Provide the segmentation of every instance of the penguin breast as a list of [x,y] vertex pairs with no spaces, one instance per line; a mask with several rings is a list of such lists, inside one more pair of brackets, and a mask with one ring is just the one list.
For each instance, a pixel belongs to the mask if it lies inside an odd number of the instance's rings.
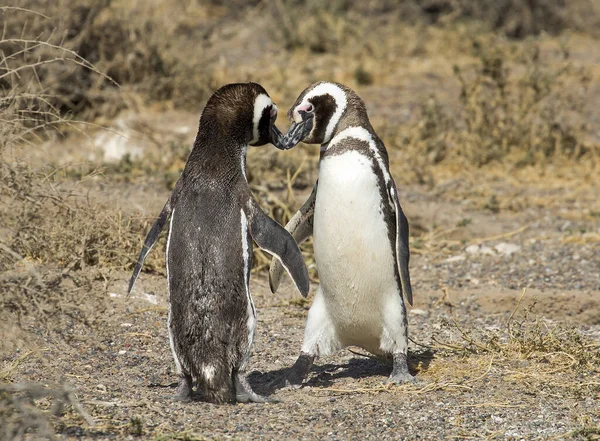
[[386,292],[397,292],[394,268],[395,263],[387,225],[384,218],[382,194],[380,187],[381,183],[374,169],[373,161],[367,156],[357,151],[351,150],[322,159],[319,175],[319,185],[315,204],[314,227],[314,242],[315,258],[321,284],[327,300],[332,306],[347,309],[350,304],[356,308],[368,306],[377,309],[384,305],[377,300]]

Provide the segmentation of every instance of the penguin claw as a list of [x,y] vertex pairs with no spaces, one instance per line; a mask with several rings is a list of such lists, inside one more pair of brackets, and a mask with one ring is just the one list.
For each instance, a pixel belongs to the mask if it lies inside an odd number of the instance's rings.
[[387,384],[391,383],[398,384],[413,384],[417,383],[416,378],[410,374],[408,366],[408,358],[406,353],[394,353],[393,356],[393,368],[392,372],[389,377],[385,382]]
[[280,400],[273,398],[260,395],[255,393],[252,389],[245,375],[238,373],[235,379],[236,401],[240,403],[247,403],[251,402],[256,403],[268,403],[272,404],[281,402]]
[[275,390],[273,391],[286,389],[293,390],[297,390],[301,388],[303,384],[295,382],[291,382],[287,375],[282,375],[282,376],[272,381],[269,385],[270,389]]
[[192,400],[191,396],[182,396],[178,394],[173,394],[175,395],[170,395],[164,398],[171,401],[183,403],[190,403]]
[[187,375],[180,375],[177,385],[176,393],[174,395],[170,395],[164,398],[174,401],[178,402],[187,403],[192,401],[192,396],[193,392],[192,385],[192,380],[191,376]]
[[418,380],[408,372],[400,373],[393,374],[385,380],[384,384],[398,384],[396,385],[405,384],[418,384]]

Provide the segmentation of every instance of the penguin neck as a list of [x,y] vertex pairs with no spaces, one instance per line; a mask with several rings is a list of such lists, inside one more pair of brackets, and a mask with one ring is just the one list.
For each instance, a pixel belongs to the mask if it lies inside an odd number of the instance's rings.
[[246,180],[246,155],[249,144],[229,136],[215,136],[215,138],[211,138],[212,134],[210,131],[204,132],[200,131],[197,135],[188,163],[193,162],[201,165],[203,172],[219,178],[231,178],[242,175]]
[[327,143],[323,143],[322,146],[328,145],[338,134],[351,127],[363,127],[373,135],[375,135],[374,130],[365,111],[360,109],[349,107],[344,113],[336,125],[336,126],[331,137]]

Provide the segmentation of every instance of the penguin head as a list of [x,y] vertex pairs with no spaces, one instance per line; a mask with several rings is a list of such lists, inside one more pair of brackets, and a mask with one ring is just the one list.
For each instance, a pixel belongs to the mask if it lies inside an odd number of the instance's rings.
[[328,143],[334,135],[341,119],[345,115],[349,100],[356,95],[352,90],[338,83],[326,82],[319,82],[311,85],[302,92],[288,113],[288,118],[293,122],[286,136],[289,143],[302,141],[306,143],[319,144]]
[[265,89],[261,85],[254,83],[233,83],[220,88],[210,97],[202,114],[199,132],[212,133],[216,131],[219,135],[233,139],[239,145],[261,146],[273,142],[276,146],[281,148],[278,144],[281,134],[274,125],[277,115],[277,107],[272,101]]

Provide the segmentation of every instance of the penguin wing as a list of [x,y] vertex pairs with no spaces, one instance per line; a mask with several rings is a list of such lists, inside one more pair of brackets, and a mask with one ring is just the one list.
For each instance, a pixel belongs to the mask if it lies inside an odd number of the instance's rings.
[[[317,191],[318,181],[317,181],[308,199],[287,224],[285,228],[292,236],[299,245],[313,234],[314,209],[315,201]],[[278,259],[272,259],[269,271],[269,282],[272,293],[276,292],[279,286],[284,269],[282,265]]]
[[410,258],[409,241],[409,226],[408,221],[401,207],[396,185],[392,178],[388,184],[388,192],[390,199],[393,203],[394,210],[396,215],[396,252],[397,264],[400,276],[402,288],[404,295],[411,306],[413,305],[412,291],[409,272],[409,262]]
[[307,297],[310,286],[308,272],[299,248],[293,238],[282,226],[265,214],[253,198],[250,198],[249,209],[246,214],[248,221],[250,233],[253,239],[261,249],[269,253],[278,259],[289,274],[303,297]]
[[141,270],[146,257],[156,242],[168,219],[171,213],[171,209],[170,198],[161,211],[158,217],[155,221],[145,239],[142,249],[140,253],[130,280],[128,290],[128,294],[130,293]]
[[166,203],[151,228],[145,239],[142,249],[140,253],[130,280],[127,293],[130,293],[141,270],[145,259],[156,242],[168,219],[172,211],[172,203],[182,187],[182,181],[180,178],[176,184],[174,189]]

